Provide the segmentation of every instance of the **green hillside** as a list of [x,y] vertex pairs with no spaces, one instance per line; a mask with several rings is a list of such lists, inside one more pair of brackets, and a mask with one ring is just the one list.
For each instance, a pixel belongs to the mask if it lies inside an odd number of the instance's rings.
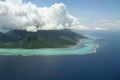
[[24,30],[16,30],[10,31],[6,33],[0,33],[0,48],[24,48],[29,49],[44,48],[61,48],[68,47],[72,45],[75,45],[78,40],[86,37],[84,37],[84,36],[65,29],[66,30],[40,30],[36,32],[28,32]]

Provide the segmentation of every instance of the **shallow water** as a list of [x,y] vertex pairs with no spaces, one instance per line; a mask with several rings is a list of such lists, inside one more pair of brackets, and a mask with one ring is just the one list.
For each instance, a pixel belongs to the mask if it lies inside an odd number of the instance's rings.
[[[0,56],[0,80],[120,80],[120,35],[119,35],[120,33],[112,32],[103,32],[99,31],[101,32],[96,32],[90,35],[97,37],[95,36],[99,37],[99,39],[95,41],[98,45],[99,43],[99,48],[98,48],[96,53],[94,54],[90,53],[92,54],[76,55],[47,55],[27,56],[19,56],[13,55],[9,56],[3,55]],[[89,31],[85,32],[86,33]]]
[[92,53],[96,52],[97,47],[98,49],[98,43],[97,45],[94,41],[93,43],[93,40],[84,40],[80,42],[83,42],[81,43],[83,44],[79,43],[75,46],[68,48],[50,48],[36,49],[7,49],[1,48],[0,50],[0,54],[3,55],[27,55],[25,56],[30,55],[80,55],[85,54]]

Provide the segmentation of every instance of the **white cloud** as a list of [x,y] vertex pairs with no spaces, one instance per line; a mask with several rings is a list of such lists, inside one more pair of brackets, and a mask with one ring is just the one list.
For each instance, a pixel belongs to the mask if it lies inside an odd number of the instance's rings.
[[95,27],[94,30],[108,30],[105,28],[99,27]]
[[[93,25],[94,25],[96,29],[110,30],[120,30],[120,20],[97,20],[99,21],[95,21]],[[98,26],[99,26],[99,27],[98,28]]]
[[67,11],[67,7],[62,3],[56,3],[52,5],[49,7],[38,7],[34,4],[30,2],[26,3],[22,2],[22,0],[5,0],[7,1],[0,0],[0,29],[18,29],[22,30],[33,31],[33,32],[39,30],[57,30],[67,28],[71,29],[84,30],[120,30],[120,20],[97,20],[85,19],[83,18],[79,19],[73,16]]
[[20,29],[30,31],[44,30],[48,30],[70,28],[84,29],[88,29],[85,25],[81,25],[80,20],[76,18],[69,14],[69,13],[66,8],[66,6],[62,3],[56,3],[50,7],[38,7],[34,4],[33,4],[30,2],[26,3],[26,4],[21,1],[23,0],[8,0],[4,1],[0,1],[0,28],[3,29]]

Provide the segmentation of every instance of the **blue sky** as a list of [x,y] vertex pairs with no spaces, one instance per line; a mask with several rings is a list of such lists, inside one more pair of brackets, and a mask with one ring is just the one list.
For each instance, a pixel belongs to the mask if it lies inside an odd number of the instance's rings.
[[120,18],[119,13],[120,15],[120,9],[119,11],[120,5],[120,0],[24,0],[22,1],[26,2],[30,1],[38,6],[42,7],[45,6],[50,6],[55,3],[60,3],[60,2],[64,3],[67,7],[67,10],[74,16],[79,18],[83,18],[96,19],[110,19],[115,20]]

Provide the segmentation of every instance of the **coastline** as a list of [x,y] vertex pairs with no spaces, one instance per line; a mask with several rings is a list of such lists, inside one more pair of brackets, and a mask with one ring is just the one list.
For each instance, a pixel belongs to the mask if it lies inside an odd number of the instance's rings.
[[88,54],[91,53],[96,53],[98,48],[101,46],[97,44],[96,48],[94,48],[94,50],[90,52],[88,52]]
[[51,49],[47,48],[41,49],[28,49],[30,50],[26,49],[7,49],[1,48],[0,51],[0,55],[10,56],[14,55],[12,56],[35,56],[39,55],[37,56],[42,55],[40,56],[44,55],[42,56],[47,55],[81,55],[93,53],[96,53],[97,49],[98,47],[99,49],[99,45],[90,40],[86,39],[88,40],[83,39],[85,40],[81,40],[77,42],[77,45],[72,46],[68,48],[57,48]]

